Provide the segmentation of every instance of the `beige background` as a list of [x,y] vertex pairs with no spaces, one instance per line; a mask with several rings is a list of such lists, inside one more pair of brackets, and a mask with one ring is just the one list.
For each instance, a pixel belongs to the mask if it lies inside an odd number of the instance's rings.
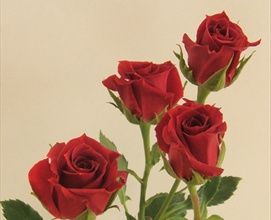
[[[136,126],[128,124],[122,115],[106,102],[111,100],[101,82],[107,76],[115,72],[118,59],[161,61],[169,60],[178,63],[171,51],[178,48],[174,45],[180,42],[182,34],[186,31],[194,40],[197,27],[206,14],[211,14],[225,10],[233,21],[238,21],[251,41],[261,38],[262,42],[252,59],[245,68],[240,78],[232,87],[210,96],[208,101],[222,107],[229,128],[226,137],[228,149],[224,165],[225,170],[224,175],[235,175],[243,178],[238,190],[233,198],[210,212],[219,214],[227,220],[259,219],[268,220],[270,200],[269,179],[270,175],[269,116],[270,108],[269,31],[269,0],[252,1],[242,0],[213,1],[207,0],[191,1],[173,0],[169,1],[155,0],[143,1],[123,0],[2,0],[1,99],[1,199],[19,198],[31,204],[47,219],[52,218],[31,194],[27,178],[28,171],[34,163],[45,157],[50,145],[60,141],[66,141],[85,132],[96,139],[100,128],[116,143],[129,160],[131,168],[141,174],[143,167],[143,155],[139,131]],[[166,173],[158,173],[161,163],[155,169],[151,177],[148,196],[160,191],[168,191],[173,181]],[[131,177],[128,182],[128,193],[133,199],[128,205],[133,214],[137,210],[139,187]],[[124,220],[122,213],[112,209],[98,219],[105,220]],[[186,90],[186,97],[194,99],[196,87],[189,85]],[[246,51],[248,55],[253,49]]]

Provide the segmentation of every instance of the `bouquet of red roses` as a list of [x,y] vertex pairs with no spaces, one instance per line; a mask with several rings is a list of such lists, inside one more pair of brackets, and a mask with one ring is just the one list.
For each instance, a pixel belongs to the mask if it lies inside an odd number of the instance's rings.
[[[143,175],[139,175],[130,167],[124,155],[120,154],[115,144],[100,131],[99,142],[84,134],[65,143],[63,142],[53,145],[45,158],[34,165],[29,172],[29,180],[33,193],[42,204],[57,219],[92,220],[101,215],[108,209],[116,206],[113,201],[118,197],[124,210],[126,220],[187,220],[186,213],[192,209],[194,213],[194,220],[222,220],[221,216],[208,214],[208,207],[221,204],[232,196],[241,178],[230,176],[220,176],[223,172],[222,164],[227,146],[223,140],[227,127],[220,108],[211,104],[206,104],[206,99],[211,92],[216,92],[229,86],[236,81],[244,66],[253,55],[241,58],[241,53],[249,47],[258,45],[260,41],[250,43],[238,24],[231,22],[226,13],[222,12],[205,18],[198,28],[195,42],[187,34],[183,34],[183,42],[188,58],[186,63],[181,46],[179,52],[174,52],[179,61],[180,70],[187,81],[182,83],[177,68],[169,61],[159,64],[150,62],[130,61],[124,60],[119,62],[117,73],[108,77],[103,82],[113,100],[110,104],[117,108],[129,121],[139,127],[142,135],[145,158],[145,166]],[[1,202],[3,214],[7,220],[42,220],[41,216],[28,205],[19,200],[7,200]],[[149,176],[153,167],[157,165],[160,161],[164,162],[160,172],[167,172],[175,181],[169,192],[158,193],[150,198],[146,198]],[[140,198],[138,213],[130,213],[127,204],[129,197],[126,193],[126,182],[128,174],[136,179],[140,188]],[[188,82],[197,86],[198,91],[196,100],[184,99],[184,88]],[[150,130],[155,129],[156,143],[150,143]],[[178,188],[181,182],[186,186],[182,189]]]

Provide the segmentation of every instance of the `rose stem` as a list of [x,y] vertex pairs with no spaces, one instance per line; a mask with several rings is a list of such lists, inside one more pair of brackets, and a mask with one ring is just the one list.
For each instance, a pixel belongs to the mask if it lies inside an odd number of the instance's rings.
[[202,86],[198,86],[197,98],[197,102],[203,104],[204,104],[207,97],[210,93],[211,92]]
[[144,174],[142,180],[141,187],[140,200],[139,211],[138,216],[139,220],[145,220],[145,205],[146,197],[147,185],[150,172],[152,166],[151,163],[150,144],[150,124],[142,122],[140,124],[140,128],[143,140],[145,157],[145,165]]
[[194,220],[201,220],[200,207],[200,202],[197,192],[195,185],[191,184],[188,184],[188,189],[190,193],[192,204],[194,211]]
[[163,219],[165,213],[168,207],[168,206],[172,200],[175,193],[178,188],[178,187],[180,183],[180,179],[176,179],[174,183],[171,188],[170,192],[169,193],[162,205],[159,211],[155,217],[154,220],[158,220]]

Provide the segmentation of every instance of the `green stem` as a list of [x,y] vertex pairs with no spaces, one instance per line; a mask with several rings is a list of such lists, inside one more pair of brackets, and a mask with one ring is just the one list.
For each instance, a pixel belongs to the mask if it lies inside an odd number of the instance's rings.
[[201,220],[200,207],[200,202],[197,192],[195,185],[189,184],[188,185],[188,191],[189,189],[191,199],[194,212],[194,220]]
[[210,91],[206,89],[206,88],[202,86],[198,86],[197,98],[197,102],[203,104],[204,104],[207,97],[210,93]]
[[173,198],[174,194],[178,188],[178,187],[180,183],[180,179],[176,179],[168,195],[162,205],[160,209],[154,219],[155,220],[162,220],[167,209],[169,205]]
[[150,145],[150,124],[142,122],[141,124],[140,122],[140,128],[143,140],[145,157],[145,163],[144,174],[142,180],[141,186],[140,201],[138,217],[139,220],[145,220],[145,208],[146,196],[147,186],[151,168],[152,168],[151,162]]
[[141,185],[143,183],[142,179],[138,176],[136,172],[130,169],[127,170],[130,175],[132,175]]

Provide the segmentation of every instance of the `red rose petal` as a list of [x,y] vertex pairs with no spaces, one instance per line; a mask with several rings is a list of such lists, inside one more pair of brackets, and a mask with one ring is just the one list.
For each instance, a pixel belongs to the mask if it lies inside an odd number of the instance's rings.
[[53,216],[57,217],[61,217],[61,214],[56,206],[56,204],[54,200],[53,199],[53,191],[54,187],[49,180],[53,178],[54,178],[54,174],[51,171],[50,166],[48,162],[48,159],[43,159],[45,160],[40,161],[31,168],[28,175],[29,181],[34,193],[38,197],[41,202]]

